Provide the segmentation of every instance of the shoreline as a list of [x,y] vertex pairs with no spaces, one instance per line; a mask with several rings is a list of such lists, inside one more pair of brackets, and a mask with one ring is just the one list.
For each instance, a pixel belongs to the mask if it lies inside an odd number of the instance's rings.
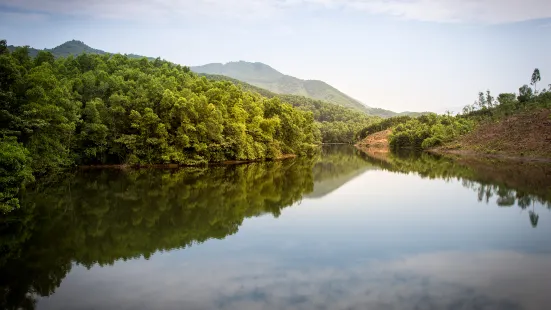
[[[468,158],[499,160],[523,163],[551,163],[551,157],[547,157],[535,155],[522,155],[518,153],[506,152],[495,152],[491,153],[470,149],[454,148],[450,148],[451,142],[445,145],[424,150],[419,150],[420,152],[449,157],[453,159],[460,160],[461,158],[470,159]],[[369,155],[372,154],[379,154],[391,153],[388,142],[388,137],[391,131],[390,130],[386,130],[369,135],[365,138],[354,145],[359,150]]]
[[[470,150],[466,150],[435,148],[420,151],[426,153],[433,155],[438,155],[447,157],[455,160],[468,159],[487,159],[523,163],[538,163],[551,164],[551,158],[547,157],[527,156],[499,153],[491,154]],[[377,157],[372,155],[386,155],[392,152],[387,148],[370,147],[369,145],[357,144],[356,143],[355,148],[370,156]]]
[[75,167],[80,170],[105,169],[118,169],[122,170],[127,169],[177,169],[187,167],[199,167],[212,166],[235,165],[262,162],[276,161],[289,159],[298,157],[294,154],[285,154],[273,159],[244,160],[228,160],[220,162],[212,162],[200,164],[193,165],[177,164],[112,164],[90,165],[80,165]]
[[515,155],[511,154],[499,153],[489,154],[491,153],[478,152],[473,150],[457,149],[452,149],[434,148],[423,151],[430,154],[446,156],[454,158],[456,157],[471,158],[481,158],[502,160],[511,161],[523,162],[546,163],[551,163],[551,158],[547,157],[529,156]]

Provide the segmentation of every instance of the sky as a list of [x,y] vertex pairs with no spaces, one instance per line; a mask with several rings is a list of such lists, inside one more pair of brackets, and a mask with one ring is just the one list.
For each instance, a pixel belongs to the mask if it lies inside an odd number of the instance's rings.
[[529,83],[534,68],[540,68],[542,79],[539,89],[551,83],[551,1],[547,0],[221,0],[117,0],[1,0],[0,5],[0,37],[12,45],[27,45],[37,48],[52,48],[69,40],[80,40],[92,47],[110,52],[132,53],[161,58],[184,65],[200,65],[215,62],[223,63],[241,60],[265,63],[283,73],[300,78],[322,80],[368,105],[398,111],[458,111],[475,100],[479,91],[491,90],[494,95],[503,92],[518,92],[518,87]]

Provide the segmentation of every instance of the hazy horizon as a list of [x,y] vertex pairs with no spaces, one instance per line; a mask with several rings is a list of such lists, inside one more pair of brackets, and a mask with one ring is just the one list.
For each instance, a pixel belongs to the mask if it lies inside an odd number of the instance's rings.
[[92,47],[110,52],[131,53],[155,57],[190,66],[237,61],[262,62],[283,73],[302,79],[322,80],[367,105],[397,111],[436,111],[455,110],[474,101],[479,91],[491,90],[494,95],[503,92],[518,92],[518,87],[529,83],[533,68],[540,68],[543,80],[537,85],[540,90],[551,83],[551,63],[548,56],[551,52],[551,2],[539,0],[517,1],[483,0],[479,1],[381,0],[242,0],[227,2],[216,0],[181,1],[159,0],[144,2],[119,1],[115,3],[105,0],[90,3],[79,0],[68,3],[60,0],[6,0],[0,7],[0,38],[7,39],[9,45],[28,45],[37,49],[52,48],[72,39],[79,40]]

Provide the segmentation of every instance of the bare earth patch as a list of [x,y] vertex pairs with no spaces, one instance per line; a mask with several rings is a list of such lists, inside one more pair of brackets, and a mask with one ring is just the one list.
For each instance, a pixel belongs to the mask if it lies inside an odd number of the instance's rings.
[[549,160],[551,156],[551,109],[538,109],[540,110],[530,111],[508,117],[499,121],[489,121],[481,124],[472,132],[449,144],[432,150],[431,151],[435,153],[444,153],[468,156],[476,156],[483,155],[489,157],[497,157],[507,159],[520,159],[536,161],[541,160]]
[[368,136],[356,144],[357,148],[358,147],[373,149],[377,149],[382,151],[385,150],[388,152],[389,148],[389,143],[388,138],[392,130],[388,129],[383,131],[377,132]]

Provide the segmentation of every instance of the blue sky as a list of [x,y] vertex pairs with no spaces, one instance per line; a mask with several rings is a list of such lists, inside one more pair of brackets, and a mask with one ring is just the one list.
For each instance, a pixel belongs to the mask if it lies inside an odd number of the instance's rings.
[[8,39],[8,44],[27,45],[38,48],[50,48],[72,39],[78,39],[93,47],[112,52],[132,53],[161,57],[174,62],[191,65],[242,60],[263,62],[284,73],[304,79],[317,79],[325,81],[368,105],[395,110],[428,110],[440,112],[450,109],[457,111],[463,106],[473,102],[479,91],[490,89],[493,93],[517,91],[521,85],[528,84],[533,69],[538,67],[542,74],[541,88],[551,82],[551,1],[543,0],[268,0],[197,0],[193,1],[159,0],[148,1],[110,0],[85,1],[81,0],[3,0],[0,6],[0,38]]

